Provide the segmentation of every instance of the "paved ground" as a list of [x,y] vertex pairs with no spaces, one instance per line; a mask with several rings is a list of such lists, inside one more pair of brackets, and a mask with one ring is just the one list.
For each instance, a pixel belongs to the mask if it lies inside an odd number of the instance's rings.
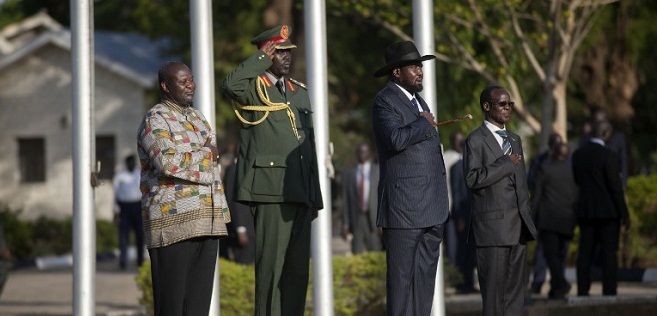
[[[0,315],[4,316],[17,315],[23,316],[30,315],[72,315],[72,268],[64,268],[39,270],[35,267],[12,270],[10,274],[0,299]],[[134,265],[123,271],[118,270],[118,263],[114,261],[98,261],[97,266],[95,297],[96,301],[96,311],[97,315],[117,316],[122,315],[137,315],[143,313],[143,308],[138,304],[141,293],[137,288],[135,280],[137,271]]]
[[[32,315],[55,316],[72,314],[72,268],[64,268],[40,270],[34,267],[12,270],[0,300],[0,316],[23,316]],[[588,315],[629,315],[634,316],[657,315],[657,282],[620,282],[617,297],[604,297],[600,295],[601,291],[600,282],[595,282],[591,291],[592,296],[586,299],[570,296],[568,301],[556,302],[544,300],[545,292],[540,296],[534,296],[532,304],[525,315],[538,315],[581,316]],[[119,316],[142,315],[144,310],[139,304],[140,293],[135,282],[137,271],[133,264],[125,271],[118,270],[116,260],[102,260],[97,263],[96,286],[96,315]],[[460,316],[481,315],[481,300],[479,294],[456,295],[451,287],[446,290],[446,314],[450,316]],[[346,247],[342,241],[336,239],[334,246],[334,253],[342,253]],[[576,294],[574,288],[569,295]],[[546,285],[543,292],[547,291]]]

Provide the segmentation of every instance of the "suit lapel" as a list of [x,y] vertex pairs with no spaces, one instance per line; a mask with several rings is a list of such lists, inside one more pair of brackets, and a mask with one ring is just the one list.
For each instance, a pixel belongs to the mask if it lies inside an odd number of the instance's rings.
[[430,112],[430,110],[427,103],[426,102],[419,94],[416,94],[416,99],[419,101],[422,108],[424,112]]
[[397,86],[394,82],[390,81],[389,80],[388,85],[395,93],[395,97],[397,97],[402,105],[403,103],[407,109],[417,116],[419,116],[418,110],[417,109],[408,98],[401,89],[401,88]]
[[[500,145],[495,137],[491,131],[483,123],[480,129],[485,140],[484,141],[487,145],[493,152],[495,157],[499,157],[504,154]],[[509,137],[511,144],[513,153],[521,153],[518,141],[518,136],[512,133],[509,133]],[[514,184],[516,181],[516,170],[508,176]]]
[[484,141],[491,151],[493,151],[496,157],[503,155],[503,152],[497,140],[490,130],[489,130],[484,123],[480,128],[481,134],[483,135]]

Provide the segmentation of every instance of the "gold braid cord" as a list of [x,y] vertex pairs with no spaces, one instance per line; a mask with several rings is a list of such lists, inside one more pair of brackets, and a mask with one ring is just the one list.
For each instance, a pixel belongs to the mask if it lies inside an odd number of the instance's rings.
[[[266,85],[264,81],[261,77],[257,77],[256,90],[260,99],[265,105],[243,105],[233,101],[233,108],[236,115],[241,122],[248,125],[257,125],[265,121],[271,111],[275,111],[286,110],[294,134],[297,140],[301,140],[296,127],[296,118],[294,114],[287,103],[275,103],[270,101],[265,87]],[[264,112],[263,117],[255,121],[247,121],[240,113],[240,111],[251,111]]]

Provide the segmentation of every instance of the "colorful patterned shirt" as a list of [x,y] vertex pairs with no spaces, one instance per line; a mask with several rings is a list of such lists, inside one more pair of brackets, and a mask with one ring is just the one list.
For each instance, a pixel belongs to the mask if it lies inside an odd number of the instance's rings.
[[228,210],[223,187],[219,176],[219,167],[210,150],[203,146],[208,138],[212,138],[212,144],[216,146],[216,137],[208,123],[200,112],[192,107],[184,108],[170,102],[165,101],[156,105],[147,112],[138,131],[138,154],[142,165],[141,174],[142,210],[145,243],[148,248],[162,247],[187,239],[203,236],[216,236],[227,235],[226,223],[230,222],[230,214]]

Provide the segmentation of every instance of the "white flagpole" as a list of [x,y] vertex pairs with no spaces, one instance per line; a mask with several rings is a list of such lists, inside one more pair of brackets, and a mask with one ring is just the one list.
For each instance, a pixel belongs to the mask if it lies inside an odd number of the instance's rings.
[[[419,51],[421,55],[431,54],[435,54],[435,48],[433,4],[433,0],[413,0],[413,23],[414,39]],[[436,73],[435,60],[424,61],[423,72],[423,81],[424,89],[421,94],[429,106],[431,111],[438,121],[437,106],[436,79]],[[444,257],[443,253],[444,243],[441,246],[441,252],[438,264],[434,292],[434,297],[431,316],[445,316],[444,285]]]
[[[94,116],[94,87],[93,2],[88,0],[71,0],[71,55],[72,77],[72,130],[73,150],[72,154],[73,166],[73,309],[73,315],[95,315],[95,292],[96,244],[94,198],[94,189],[92,185],[92,175],[96,170],[94,163],[94,150],[95,134],[93,126]],[[113,166],[104,166],[111,169]]]
[[334,315],[333,304],[334,299],[333,291],[331,210],[331,203],[330,180],[328,176],[329,150],[327,60],[325,0],[304,0],[304,16],[307,28],[305,34],[307,71],[307,77],[310,97],[315,115],[313,116],[319,171],[320,186],[323,198],[324,209],[319,212],[319,217],[312,222],[312,233],[311,248],[313,267],[313,303],[314,315],[321,316],[330,316]]
[[[191,34],[192,62],[192,71],[194,75],[197,88],[195,94],[194,106],[203,114],[210,125],[216,133],[215,116],[215,92],[214,69],[212,15],[212,4],[211,0],[190,0]],[[219,263],[219,252],[218,252],[213,284],[212,297],[209,311],[209,315],[214,316],[220,315],[220,285],[219,278],[220,274]]]

